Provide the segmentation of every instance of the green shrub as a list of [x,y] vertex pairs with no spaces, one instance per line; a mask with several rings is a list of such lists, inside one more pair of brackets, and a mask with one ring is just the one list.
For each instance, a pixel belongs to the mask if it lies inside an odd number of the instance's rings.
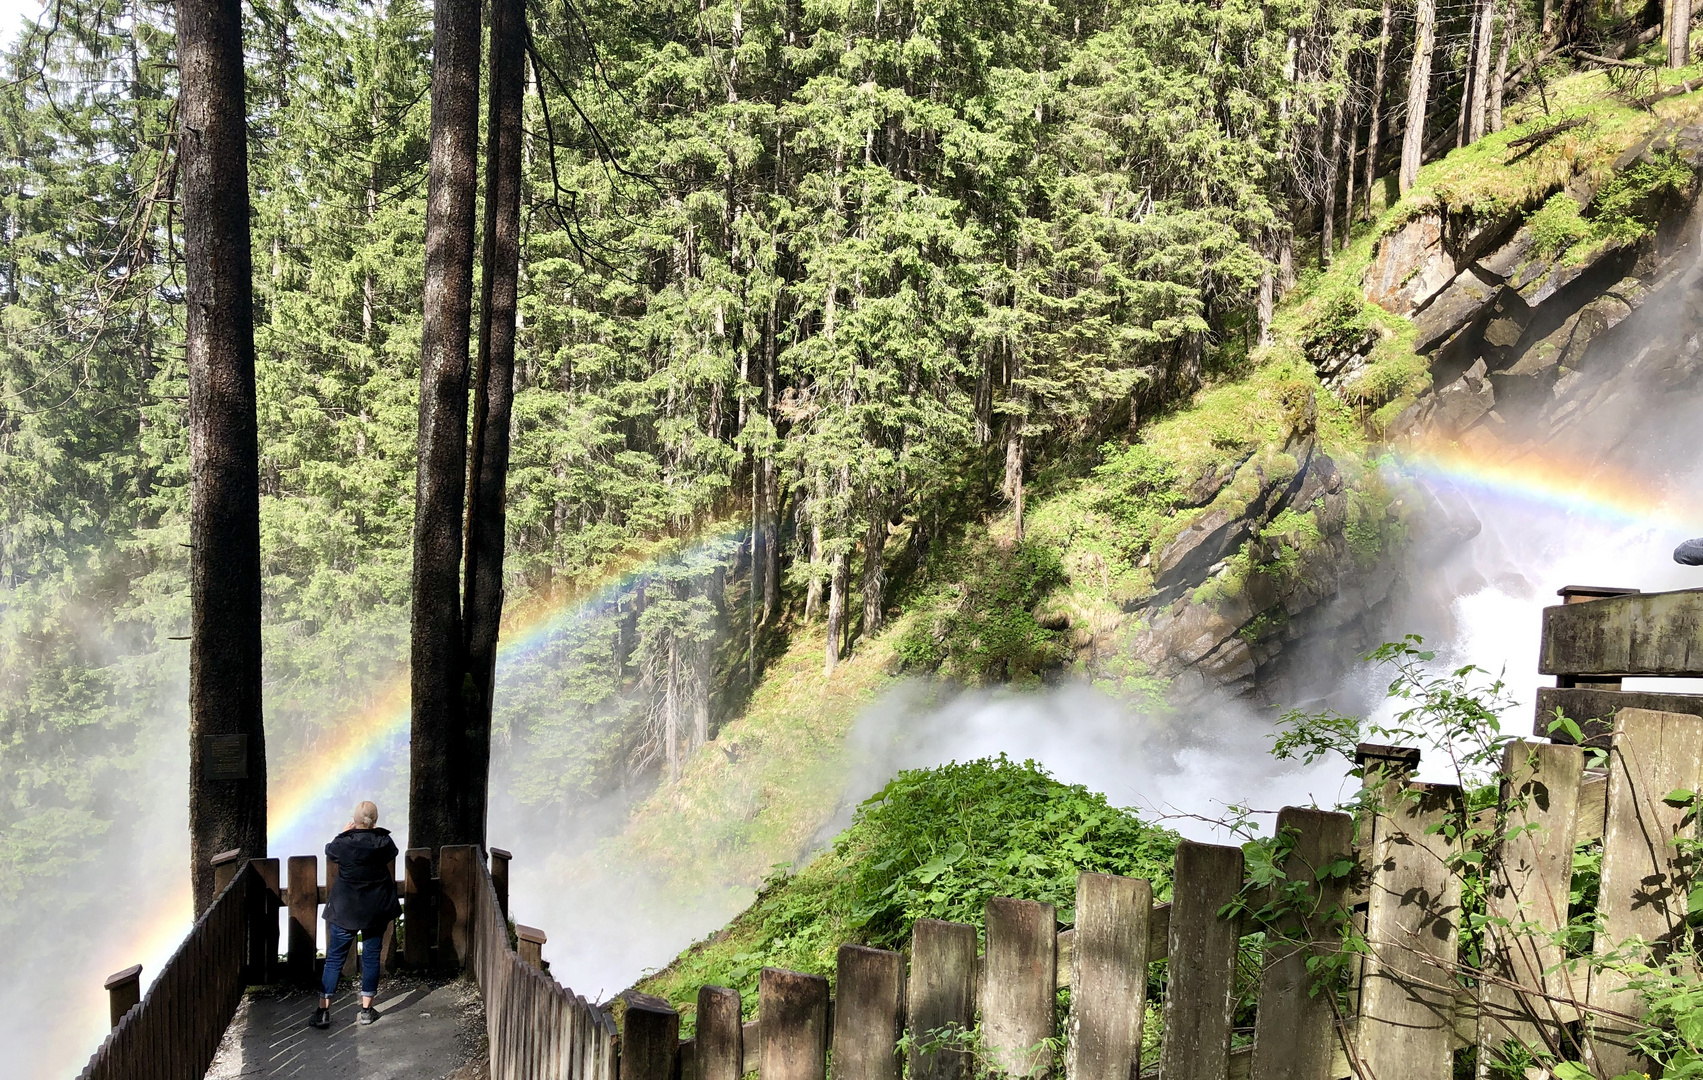
[[1074,895],[1078,874],[1091,871],[1150,879],[1156,900],[1168,899],[1177,834],[1150,824],[1082,786],[1061,783],[1033,761],[1017,763],[1003,756],[903,772],[858,808],[851,825],[827,851],[796,874],[777,873],[766,884],[750,908],[723,931],[681,955],[670,967],[639,986],[689,1008],[700,984],[739,988],[748,1011],[755,1009],[757,975],[765,965],[833,976],[838,945],[848,942],[896,949],[906,947],[916,919],[946,919],[982,927],[986,900],[1001,896],[1052,903],[1063,926],[1074,925]]
[[1057,550],[1045,544],[1024,542],[1009,546],[981,537],[967,542],[946,562],[941,577],[952,584],[932,590],[921,602],[922,609],[896,649],[907,667],[931,669],[938,666],[957,679],[973,683],[1004,682],[1026,679],[1061,662],[1067,653],[1064,634],[1039,625],[1034,610],[1049,593],[1066,579]]

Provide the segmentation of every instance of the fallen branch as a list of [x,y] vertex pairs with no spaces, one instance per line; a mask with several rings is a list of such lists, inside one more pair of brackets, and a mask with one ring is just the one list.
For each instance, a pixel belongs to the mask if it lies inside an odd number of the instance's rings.
[[1508,149],[1514,149],[1531,144],[1538,144],[1546,141],[1561,133],[1581,126],[1588,122],[1588,117],[1576,117],[1542,130],[1511,140],[1508,144]]

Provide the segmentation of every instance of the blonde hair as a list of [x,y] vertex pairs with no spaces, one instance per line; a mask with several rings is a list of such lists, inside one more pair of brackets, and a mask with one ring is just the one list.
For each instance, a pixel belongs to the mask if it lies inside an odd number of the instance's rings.
[[376,826],[378,819],[378,809],[375,803],[368,801],[361,801],[355,808],[352,814],[352,821],[358,827],[364,829],[370,829]]

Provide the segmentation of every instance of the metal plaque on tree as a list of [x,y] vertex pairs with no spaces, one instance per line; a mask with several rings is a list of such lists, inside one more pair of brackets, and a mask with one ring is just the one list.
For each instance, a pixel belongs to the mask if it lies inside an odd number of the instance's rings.
[[247,736],[243,734],[203,736],[203,764],[204,778],[208,780],[247,780],[248,773]]

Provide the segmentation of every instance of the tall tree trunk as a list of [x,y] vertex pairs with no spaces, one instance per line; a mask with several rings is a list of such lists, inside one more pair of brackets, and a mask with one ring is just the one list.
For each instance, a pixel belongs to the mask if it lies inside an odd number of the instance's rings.
[[1376,184],[1384,101],[1387,89],[1388,61],[1393,33],[1393,0],[1383,0],[1381,12],[1380,31],[1372,85],[1365,172],[1366,204],[1366,216],[1368,220],[1372,217],[1372,199]]
[[438,0],[434,5],[434,60],[432,77],[416,502],[412,580],[410,846],[436,849],[468,839],[459,835],[462,773],[458,763],[467,742],[461,736],[465,658],[460,599],[464,501],[467,475],[467,417],[481,33],[479,0]]
[[827,609],[824,674],[832,674],[839,663],[841,652],[841,637],[845,613],[848,578],[848,555],[842,551],[832,556]]
[[235,848],[243,859],[266,857],[267,779],[261,684],[261,608],[258,459],[242,12],[238,0],[180,0],[177,9],[181,192],[186,278],[186,348],[190,385],[191,514],[190,777],[191,880],[197,914],[213,900],[213,855]]
[[886,503],[879,491],[872,488],[864,546],[864,564],[862,578],[863,621],[862,636],[866,640],[874,636],[881,628],[884,617],[884,594],[886,579],[883,562],[884,547],[887,537],[887,514]]
[[1496,65],[1491,79],[1487,112],[1487,129],[1493,133],[1502,131],[1504,126],[1502,110],[1512,43],[1518,11],[1515,0],[1507,0],[1500,18],[1501,30],[1498,41]]
[[485,843],[495,663],[503,600],[503,567],[506,533],[506,476],[509,460],[519,273],[522,123],[525,65],[524,0],[491,0],[490,79],[487,131],[485,218],[482,257],[478,379],[476,383],[464,571],[467,671],[472,681],[472,710],[465,723],[465,801],[458,830],[463,842]]
[[1468,144],[1477,142],[1485,133],[1491,92],[1500,93],[1500,85],[1491,83],[1491,56],[1494,46],[1495,0],[1479,0],[1477,11],[1477,36],[1474,48],[1475,65],[1473,77],[1473,96],[1467,140]]
[[1473,0],[1472,14],[1467,41],[1466,63],[1461,80],[1462,89],[1457,118],[1455,123],[1456,143],[1457,148],[1467,145],[1473,99],[1482,91],[1475,79],[1477,48],[1481,22],[1482,0]]
[[1333,107],[1332,131],[1325,168],[1324,187],[1321,210],[1321,225],[1319,259],[1321,267],[1326,268],[1330,266],[1335,244],[1335,221],[1338,172],[1342,147],[1343,129],[1346,118],[1346,100],[1339,100]]
[[1349,109],[1347,125],[1349,140],[1344,162],[1345,182],[1343,230],[1339,243],[1342,249],[1346,250],[1352,238],[1356,192],[1358,142],[1359,130],[1357,110],[1352,103],[1345,103],[1344,107]]
[[1688,66],[1690,59],[1689,40],[1692,15],[1692,0],[1671,0],[1671,13],[1668,38],[1668,66],[1673,69]]
[[1540,34],[1545,45],[1553,43],[1555,32],[1555,23],[1554,0],[1541,0]]
[[1416,0],[1414,53],[1410,69],[1402,154],[1398,181],[1400,192],[1404,194],[1416,183],[1423,150],[1426,111],[1430,85],[1431,64],[1435,38],[1436,9],[1434,0]]

